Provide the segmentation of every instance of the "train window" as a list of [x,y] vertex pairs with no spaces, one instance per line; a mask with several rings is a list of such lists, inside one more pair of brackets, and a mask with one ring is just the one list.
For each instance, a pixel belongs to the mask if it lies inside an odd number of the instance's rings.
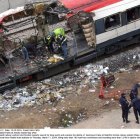
[[114,28],[117,26],[119,26],[121,22],[120,21],[120,14],[115,14],[117,15],[112,15],[106,18],[105,21],[105,28],[106,30]]
[[127,21],[130,22],[135,20],[139,18],[140,18],[140,12],[139,14],[140,8],[138,7],[134,7],[136,8],[129,9],[127,12]]

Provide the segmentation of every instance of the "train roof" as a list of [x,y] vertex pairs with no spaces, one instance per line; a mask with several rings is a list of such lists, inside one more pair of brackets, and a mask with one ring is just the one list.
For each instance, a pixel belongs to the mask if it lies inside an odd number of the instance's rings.
[[64,6],[70,10],[75,11],[73,12],[77,12],[82,10],[86,12],[90,12],[94,10],[96,10],[102,8],[106,6],[108,6],[115,3],[122,1],[123,0],[60,0],[58,1],[64,5]]
[[137,6],[140,6],[140,0],[122,0],[122,1],[109,5],[96,10],[91,11],[92,13],[93,11],[95,15],[94,20],[96,20],[112,15],[120,12],[127,11],[125,10],[130,9]]
[[117,13],[124,11],[133,7],[139,6],[140,4],[140,0],[59,0],[59,2],[60,2],[67,8],[72,11],[76,13],[79,11],[92,12],[95,14],[94,20],[97,20],[111,15]]

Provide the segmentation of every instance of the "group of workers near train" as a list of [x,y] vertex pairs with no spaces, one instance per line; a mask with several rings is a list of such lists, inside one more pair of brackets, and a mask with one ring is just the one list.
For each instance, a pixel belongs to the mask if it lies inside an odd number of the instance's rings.
[[122,116],[123,122],[129,123],[130,121],[128,119],[128,115],[130,111],[128,110],[132,107],[133,107],[133,111],[136,119],[136,123],[140,124],[139,123],[140,109],[140,98],[138,96],[138,88],[140,87],[140,83],[136,83],[131,90],[129,95],[131,102],[132,103],[129,103],[126,97],[126,94],[124,93],[122,93],[120,98],[119,100],[122,110]]
[[[131,103],[129,103],[126,97],[126,94],[124,93],[122,93],[120,98],[119,101],[121,105],[122,111],[122,116],[123,122],[129,123],[130,121],[128,119],[129,110],[132,106],[133,108],[134,114],[136,119],[136,123],[140,124],[139,123],[139,117],[137,116],[140,116],[140,98],[138,98],[138,89],[140,86],[140,84],[135,84],[130,93],[130,97]],[[55,53],[55,45],[53,44],[57,44],[57,45],[61,51],[62,55],[63,58],[66,59],[68,55],[67,46],[67,40],[65,34],[65,30],[62,28],[56,28],[51,34],[46,37],[44,37],[44,42],[45,44],[48,48],[48,50],[51,54]],[[27,63],[29,60],[29,51],[32,51],[34,54],[35,56],[36,52],[36,44],[32,43],[27,43],[27,44],[23,42],[22,45],[22,51],[24,59]],[[2,30],[9,31],[3,26],[4,25],[0,23],[0,61],[4,64],[6,64],[8,61],[6,57],[4,55],[3,49],[1,43],[2,45],[3,34]]]
[[[43,39],[44,43],[47,47],[49,52],[52,54],[56,53],[56,49],[57,47],[57,52],[59,52],[64,59],[66,59],[68,55],[67,44],[67,39],[65,35],[65,30],[62,28],[56,28],[56,29],[52,31],[49,35],[45,36],[44,37]],[[25,43],[23,40],[22,45],[22,50],[21,48],[23,56],[23,57],[25,61],[26,62],[28,63],[30,59],[30,55],[32,54],[32,55],[36,56],[37,52],[36,53],[37,49],[37,42],[29,42]],[[6,31],[8,31],[7,28],[4,27],[2,23],[0,23],[0,60],[5,66],[8,62],[8,60],[4,54],[3,45],[3,39],[2,41],[3,37],[3,30]]]
[[[52,54],[56,53],[56,49],[58,54],[58,51],[64,59],[66,59],[68,55],[67,46],[67,40],[65,36],[65,30],[62,28],[56,28],[54,31],[45,37],[43,39],[44,44],[47,46],[48,50],[50,53],[51,54]],[[24,59],[27,63],[29,60],[29,51],[33,51],[32,52],[35,56],[36,52],[36,47],[35,47],[36,45],[35,44],[30,42],[25,44],[23,41],[23,44],[22,51]]]

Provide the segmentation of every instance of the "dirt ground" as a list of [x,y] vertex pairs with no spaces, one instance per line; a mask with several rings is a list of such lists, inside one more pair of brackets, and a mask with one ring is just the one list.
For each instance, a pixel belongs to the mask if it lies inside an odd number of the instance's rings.
[[[65,116],[66,117],[68,116],[65,114],[71,114],[73,118],[73,122],[72,125],[76,124],[74,123],[79,123],[80,121],[84,122],[84,121],[93,117],[97,118],[101,116],[105,113],[117,110],[120,110],[120,107],[118,103],[118,100],[108,99],[102,99],[102,100],[98,98],[99,90],[96,90],[96,92],[89,92],[89,88],[87,85],[82,91],[82,92],[78,94],[72,93],[68,95],[62,100],[61,100],[55,105],[44,104],[40,106],[27,107],[23,107],[16,110],[9,111],[5,111],[1,110],[0,113],[0,128],[42,128],[46,127],[57,128],[64,127],[65,125],[63,121]],[[140,82],[140,70],[131,70],[133,71],[128,71],[117,73],[115,75],[116,80],[113,85],[113,88],[108,88],[108,93],[115,92],[120,90],[121,91],[125,89],[131,89],[134,83],[139,82]],[[79,116],[80,113],[79,121],[78,121],[77,117]],[[99,85],[100,87],[100,82]],[[120,119],[122,118],[117,118]],[[77,127],[72,127],[75,128]]]
[[69,128],[74,129],[81,129],[79,128],[88,129],[139,129],[140,127],[140,125],[136,123],[136,121],[133,111],[132,107],[130,110],[129,117],[128,117],[130,121],[130,123],[125,123],[122,121],[121,114],[121,109],[114,109],[113,111],[113,109],[109,112],[105,112],[100,115],[99,117],[95,117],[89,118],[89,119],[74,125]]

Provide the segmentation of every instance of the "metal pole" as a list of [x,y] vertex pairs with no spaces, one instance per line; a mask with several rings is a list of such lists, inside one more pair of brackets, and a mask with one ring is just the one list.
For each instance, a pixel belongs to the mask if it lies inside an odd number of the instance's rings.
[[11,6],[10,5],[10,1],[8,0],[8,8],[9,10]]

